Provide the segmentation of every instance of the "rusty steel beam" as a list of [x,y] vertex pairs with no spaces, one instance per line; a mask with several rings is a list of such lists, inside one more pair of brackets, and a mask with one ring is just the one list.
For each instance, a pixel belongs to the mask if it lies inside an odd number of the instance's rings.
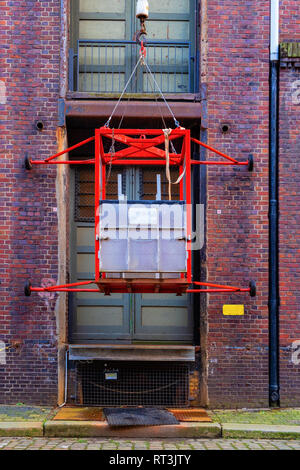
[[[161,118],[161,113],[164,118],[172,117],[166,106],[160,101],[158,106],[157,102],[140,101],[136,101],[128,103],[128,101],[120,102],[120,103],[115,112],[114,117],[121,118],[126,111],[126,118],[145,119]],[[75,100],[65,102],[65,111],[66,117],[87,117],[104,119],[108,116],[110,116],[117,101],[98,100],[100,101]],[[171,102],[170,106],[174,114],[180,120],[199,121],[201,117],[201,102]]]

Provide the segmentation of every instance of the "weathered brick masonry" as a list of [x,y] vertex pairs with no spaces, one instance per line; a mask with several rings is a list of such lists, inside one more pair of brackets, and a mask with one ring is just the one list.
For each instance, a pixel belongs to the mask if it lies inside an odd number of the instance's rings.
[[[258,294],[254,300],[245,295],[237,295],[230,297],[211,295],[208,302],[208,390],[210,406],[268,406],[268,138],[269,10],[269,1],[247,1],[217,0],[208,2],[208,143],[246,161],[251,152],[255,157],[255,167],[253,173],[248,173],[245,169],[209,168],[207,182],[207,272],[211,282],[246,285],[252,277],[257,282]],[[221,308],[224,303],[245,303],[245,315],[241,317],[223,317]],[[230,129],[228,133],[222,134],[221,123],[228,123]]]
[[295,68],[294,64],[290,64],[290,68],[285,69],[281,68],[280,77],[280,160],[279,205],[280,215],[279,219],[280,235],[280,248],[279,252],[280,274],[280,375],[282,405],[290,404],[299,405],[300,399],[300,365],[292,362],[292,356],[293,342],[300,340],[300,315],[299,311],[300,297],[300,252],[299,248],[300,226],[299,208],[300,204],[300,170],[299,166],[300,144],[299,126],[300,118],[300,68]]
[[[279,242],[280,304],[280,371],[281,405],[286,406],[290,405],[299,406],[300,400],[300,366],[299,361],[300,357],[299,350],[297,355],[295,342],[300,340],[300,253],[299,245],[300,233],[300,168],[299,164],[300,144],[299,124],[300,120],[300,9],[299,2],[284,0],[281,4],[280,43],[298,43],[297,49],[291,52],[294,57],[281,59],[280,76],[279,142],[279,234],[280,238]],[[295,355],[292,361],[293,350]],[[298,364],[294,363],[298,360]]]
[[[239,170],[224,172],[209,169],[207,192],[208,203],[207,220],[207,270],[210,278],[217,273],[213,280],[220,281],[226,278],[234,284],[234,277],[239,276],[245,283],[250,275],[257,280],[258,294],[256,300],[240,299],[245,305],[245,317],[222,319],[220,309],[225,298],[210,297],[208,311],[209,334],[208,339],[208,391],[211,406],[254,406],[268,404],[268,189],[268,104],[269,2],[234,2],[228,1],[208,2],[208,81],[209,85],[208,104],[209,127],[208,132],[209,143],[222,146],[225,151],[242,155],[251,152],[255,155],[255,171],[249,176]],[[299,405],[299,367],[292,360],[292,343],[300,339],[299,322],[299,197],[299,101],[296,97],[300,70],[295,63],[280,71],[280,98],[279,143],[280,148],[279,191],[280,216],[279,224],[280,288],[280,385],[282,406]],[[300,40],[300,12],[299,1],[280,1],[280,42]],[[220,128],[221,123],[229,123],[231,132],[222,135]],[[236,297],[232,297],[232,302],[240,303]]]
[[[56,325],[53,299],[32,296],[29,300],[24,298],[24,279],[29,278],[40,285],[41,280],[57,280],[57,227],[55,182],[56,168],[42,167],[30,174],[24,168],[24,157],[26,150],[34,159],[39,156],[43,158],[56,151],[57,103],[59,92],[60,16],[60,1],[0,1],[1,15],[1,80],[5,81],[7,102],[1,106],[1,238],[0,242],[1,258],[0,336],[9,348],[6,355],[7,363],[6,367],[0,366],[0,402],[55,403],[57,394],[57,368]],[[42,133],[36,129],[35,123],[39,118],[45,125]]]
[[[268,406],[268,191],[269,99],[269,1],[208,0],[207,5],[208,49],[206,83],[208,91],[208,143],[245,161],[251,152],[255,158],[254,172],[249,174],[245,168],[212,167],[207,170],[207,276],[210,282],[246,285],[251,277],[257,281],[258,295],[254,300],[245,295],[211,295],[208,299],[208,397],[210,407]],[[55,310],[55,298],[36,294],[26,299],[23,293],[24,279],[30,278],[35,285],[58,279],[58,246],[56,186],[56,167],[37,167],[34,172],[26,172],[23,162],[26,150],[34,158],[45,158],[57,150],[57,104],[59,96],[60,28],[60,1],[0,1],[0,39],[0,79],[5,83],[6,91],[0,102],[1,159],[0,234],[1,283],[0,288],[0,339],[8,345],[6,366],[0,365],[0,402],[57,403],[57,342]],[[281,288],[280,324],[281,340],[281,404],[286,405],[300,405],[300,368],[291,362],[291,346],[293,341],[300,340],[299,303],[300,254],[299,247],[300,220],[299,215],[299,133],[300,105],[292,100],[295,81],[300,80],[300,69],[293,65],[280,71],[280,262]],[[283,0],[281,4],[281,41],[300,41],[300,9],[298,0]],[[223,317],[222,310],[223,303],[245,303],[245,317]],[[43,132],[37,131],[35,124],[38,119],[44,122]],[[221,123],[230,125],[227,134],[221,131]]]

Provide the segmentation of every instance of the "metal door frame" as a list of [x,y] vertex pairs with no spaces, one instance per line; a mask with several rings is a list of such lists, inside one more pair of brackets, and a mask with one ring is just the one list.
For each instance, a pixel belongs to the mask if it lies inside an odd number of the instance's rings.
[[[143,301],[142,294],[123,294],[120,299],[112,299],[111,297],[95,299],[78,299],[77,293],[69,293],[68,301],[69,321],[69,341],[74,343],[83,341],[94,342],[119,342],[132,344],[140,341],[151,342],[161,341],[168,342],[187,342],[192,343],[193,337],[193,327],[194,323],[193,314],[193,308],[191,300],[191,294],[187,294],[189,302],[181,302],[179,296],[175,306],[174,301],[164,300]],[[162,332],[161,327],[151,327],[146,331],[144,326],[142,331],[141,321],[142,317],[142,306],[151,306],[151,302],[154,307],[165,306],[171,306],[186,307],[188,316],[188,325],[186,333],[182,334],[183,327],[178,327],[178,331],[171,334],[166,332]],[[123,306],[123,330],[119,328],[114,331],[112,327],[101,327],[102,332],[95,332],[95,327],[91,326],[84,326],[84,331],[80,332],[75,332],[74,327],[76,323],[75,318],[77,307],[90,305],[102,307],[109,306]],[[79,274],[79,278],[85,280],[93,279],[94,273],[78,273],[76,258],[78,253],[86,253],[85,247],[78,247],[76,239],[77,227],[89,227],[94,228],[94,222],[80,222],[75,220],[75,168],[70,174],[70,247],[70,278],[71,282],[76,282]],[[124,170],[126,193],[128,197],[138,198],[141,186],[141,179],[142,175],[139,168],[129,167]]]

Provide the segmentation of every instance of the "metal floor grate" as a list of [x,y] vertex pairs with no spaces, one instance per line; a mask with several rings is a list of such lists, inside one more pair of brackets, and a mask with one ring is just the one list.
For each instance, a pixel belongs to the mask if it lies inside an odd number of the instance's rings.
[[160,364],[156,363],[110,363],[109,366],[99,361],[94,361],[89,363],[77,362],[76,373],[76,404],[84,405],[105,406],[155,406],[184,407],[188,405],[189,389],[189,366],[175,363]]
[[168,409],[168,411],[172,413],[177,419],[178,421],[189,422],[212,422],[212,420],[205,409],[201,409],[193,408],[191,409]]
[[147,426],[170,425],[176,425],[180,423],[178,421],[173,414],[166,410],[159,409],[155,408],[146,408],[142,407],[134,408],[127,408],[104,408],[103,411],[109,425],[110,426]]
[[105,419],[102,409],[99,407],[74,407],[63,406],[56,414],[51,420],[75,421],[104,421]]

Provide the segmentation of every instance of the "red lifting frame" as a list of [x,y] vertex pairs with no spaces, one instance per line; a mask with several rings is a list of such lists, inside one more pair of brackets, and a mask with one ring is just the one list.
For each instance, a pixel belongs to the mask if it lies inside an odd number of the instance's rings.
[[[30,170],[33,165],[58,164],[95,164],[95,280],[79,282],[47,287],[32,287],[28,281],[25,286],[25,294],[29,295],[34,292],[102,292],[108,295],[115,292],[122,293],[139,292],[190,293],[248,292],[252,296],[256,294],[255,282],[251,281],[248,288],[243,288],[203,282],[192,281],[191,236],[192,231],[191,198],[191,165],[195,164],[216,165],[247,165],[250,172],[253,167],[253,156],[246,162],[241,162],[213,148],[190,136],[190,130],[179,127],[172,130],[168,136],[169,141],[182,139],[180,153],[169,153],[169,166],[178,166],[180,175],[185,171],[185,175],[180,182],[180,200],[184,200],[184,191],[187,211],[187,272],[182,274],[179,279],[127,279],[107,278],[104,272],[100,276],[100,264],[98,255],[100,248],[99,234],[100,214],[99,208],[100,200],[105,200],[106,172],[106,165],[136,165],[141,166],[166,165],[166,158],[165,151],[159,148],[165,141],[165,135],[162,129],[111,129],[106,126],[95,130],[95,135],[44,160],[32,160],[25,156],[25,167]],[[91,141],[95,141],[95,159],[83,160],[56,160],[56,158],[73,150]],[[191,141],[212,151],[228,161],[200,161],[191,159]],[[127,147],[113,153],[105,153],[103,138],[122,143]],[[92,284],[97,284],[97,289],[88,289],[83,287]],[[193,284],[202,288],[188,288]]]
[[[186,291],[188,285],[192,283],[191,238],[192,217],[191,212],[191,155],[190,130],[179,128],[173,129],[168,137],[169,141],[182,140],[180,153],[169,153],[170,165],[179,167],[180,175],[185,171],[185,177],[180,180],[180,199],[183,200],[184,191],[183,180],[185,179],[186,188],[187,226],[187,271],[186,276],[182,275],[180,279],[139,279],[133,280],[125,279],[107,278],[104,272],[100,278],[99,258],[96,254],[100,251],[99,230],[100,219],[99,208],[99,200],[105,200],[106,170],[106,165],[134,165],[143,166],[166,165],[165,151],[158,148],[165,143],[165,133],[159,129],[112,129],[104,127],[96,130],[95,139],[95,255],[95,281],[102,292],[108,293],[113,292],[162,292],[169,293],[176,292],[180,294]],[[105,153],[103,138],[107,138],[126,145],[127,147],[114,153]]]

